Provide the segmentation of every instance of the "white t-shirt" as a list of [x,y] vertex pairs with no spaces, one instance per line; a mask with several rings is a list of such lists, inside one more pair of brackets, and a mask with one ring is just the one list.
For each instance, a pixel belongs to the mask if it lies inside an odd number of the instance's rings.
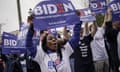
[[94,38],[92,42],[91,43],[92,52],[93,56],[93,61],[96,61],[108,59],[108,57],[107,52],[105,47],[104,36],[103,37],[104,33],[104,29],[102,28],[98,28],[98,29],[95,35],[94,34]]
[[71,47],[69,43],[65,43],[67,44],[63,47],[65,48],[60,49],[62,50],[62,57],[63,55],[62,60],[61,62],[59,57],[58,57],[56,52],[48,54],[44,52],[42,48],[41,49],[41,44],[38,46],[37,51],[36,57],[33,59],[40,65],[41,69],[41,72],[56,72],[57,69],[57,72],[71,72],[71,70],[69,60],[70,55],[73,53],[73,49]]
[[118,45],[117,43],[118,47],[118,51],[119,61],[120,59],[120,32],[119,32],[117,37],[117,41]]

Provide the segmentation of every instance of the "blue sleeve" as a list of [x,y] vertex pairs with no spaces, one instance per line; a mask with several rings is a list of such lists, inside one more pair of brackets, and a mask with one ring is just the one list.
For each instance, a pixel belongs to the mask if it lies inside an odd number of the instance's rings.
[[78,44],[79,44],[80,36],[80,31],[82,22],[80,21],[81,22],[75,25],[73,30],[73,34],[70,40],[69,41],[69,42],[73,49],[76,48],[77,48]]

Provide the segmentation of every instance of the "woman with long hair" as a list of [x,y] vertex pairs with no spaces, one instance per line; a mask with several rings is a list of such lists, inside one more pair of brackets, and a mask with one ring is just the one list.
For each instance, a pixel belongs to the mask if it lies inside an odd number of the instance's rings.
[[[76,48],[78,44],[80,35],[80,29],[82,21],[81,23],[80,21],[80,23],[75,25],[74,29],[74,33],[70,40],[64,45],[60,43],[59,44],[59,40],[56,35],[57,34],[49,33],[45,35],[37,48],[37,52],[34,60],[38,63],[39,63],[39,64],[41,68],[41,72],[71,72],[70,64],[69,62],[69,58],[73,52],[73,49],[71,48]],[[64,46],[61,46],[62,45]]]

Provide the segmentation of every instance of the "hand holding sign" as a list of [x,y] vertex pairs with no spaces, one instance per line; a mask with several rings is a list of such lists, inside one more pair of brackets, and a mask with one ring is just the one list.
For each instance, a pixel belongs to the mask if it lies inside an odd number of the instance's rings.
[[108,14],[112,14],[112,8],[110,7],[108,7],[107,12]]
[[112,8],[108,7],[107,12],[105,15],[105,16],[104,22],[108,21],[106,22],[111,21],[112,21]]

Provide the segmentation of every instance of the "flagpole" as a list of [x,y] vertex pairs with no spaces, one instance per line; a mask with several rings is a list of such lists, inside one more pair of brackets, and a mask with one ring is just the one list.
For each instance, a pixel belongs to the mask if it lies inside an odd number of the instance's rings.
[[21,11],[20,0],[17,0],[17,6],[18,14],[19,26],[21,25],[22,21],[21,15]]

